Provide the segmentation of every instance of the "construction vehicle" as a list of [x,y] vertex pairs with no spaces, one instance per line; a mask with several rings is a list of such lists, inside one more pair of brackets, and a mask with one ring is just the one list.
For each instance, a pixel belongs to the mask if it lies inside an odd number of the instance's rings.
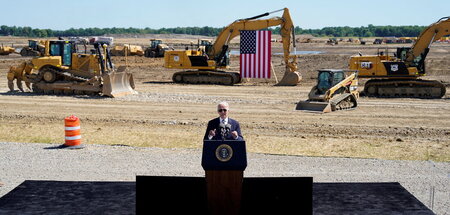
[[338,39],[336,38],[329,38],[326,42],[326,44],[331,45],[338,45],[339,43]]
[[374,44],[382,44],[383,43],[383,39],[377,38],[376,38],[373,43]]
[[134,93],[134,83],[132,74],[126,71],[124,67],[119,67],[116,71],[113,66],[108,49],[106,44],[98,43],[94,43],[95,53],[89,54],[85,54],[77,53],[76,46],[72,41],[64,40],[45,41],[44,56],[34,58],[29,61],[23,63],[17,67],[10,67],[9,74],[22,74],[23,76],[18,78],[30,84],[33,92],[46,94],[87,95],[102,95],[112,97],[116,97]]
[[[213,44],[205,46],[205,52],[197,50],[191,50],[167,51],[164,58],[166,68],[175,69],[183,69],[188,71],[183,71],[174,73],[172,78],[175,83],[189,83],[196,84],[198,83],[232,85],[240,82],[241,78],[239,72],[226,72],[221,70],[229,67],[229,44],[232,39],[239,35],[241,30],[255,30],[266,29],[272,26],[280,25],[284,51],[284,60],[286,67],[286,71],[282,79],[277,85],[280,86],[296,86],[301,79],[301,75],[297,72],[297,64],[295,55],[291,56],[290,51],[291,40],[295,49],[294,27],[288,9],[283,9],[245,19],[239,19],[224,28],[219,34]],[[283,10],[284,12],[282,17],[275,17],[268,19],[257,19]]]
[[441,37],[438,41],[442,43],[449,43],[450,41],[450,37]]
[[112,46],[114,43],[114,38],[112,37],[96,36],[95,37],[91,37],[89,40],[89,42],[92,46],[93,45],[97,43],[105,44],[109,46]]
[[15,48],[7,46],[5,46],[2,44],[1,43],[0,50],[0,55],[8,55],[12,53],[15,53]]
[[425,60],[430,48],[431,44],[443,36],[450,34],[450,17],[445,17],[432,24],[422,31],[415,43],[410,47],[403,47],[397,48],[393,56],[389,55],[388,49],[375,55],[358,55],[350,57],[349,69],[359,71],[359,78],[370,78],[365,84],[364,91],[366,96],[398,97],[421,98],[440,98],[445,95],[446,89],[444,85],[438,81],[432,80],[424,80],[418,78],[426,74],[425,67]]
[[32,40],[28,40],[28,46],[23,47],[20,52],[20,55],[23,56],[42,56],[43,52],[44,52],[45,46],[44,41]]
[[171,48],[161,40],[157,39],[151,39],[150,42],[150,47],[147,48],[146,47],[144,56],[146,57],[155,58],[164,57],[164,53]]
[[384,37],[383,40],[384,43],[388,44],[392,44],[399,43],[399,39],[397,37],[393,36],[387,36],[389,37]]
[[398,40],[399,43],[412,43],[414,42],[414,38],[412,37],[400,37]]
[[198,43],[197,44],[198,50],[203,52],[204,54],[206,51],[206,47],[208,46],[212,46],[212,40],[210,39],[198,39]]
[[132,45],[128,44],[124,44],[122,45],[117,45],[115,46],[110,50],[111,56],[144,56],[144,51],[142,47],[143,46]]
[[[357,89],[358,83],[357,76],[357,72],[352,72],[333,69],[323,69],[318,71],[317,83],[311,90],[306,101],[301,101],[297,103],[296,110],[301,110],[315,112],[325,113],[338,110],[352,109],[357,107],[357,100],[359,97],[359,93]],[[349,75],[345,74],[347,73],[352,73]]]

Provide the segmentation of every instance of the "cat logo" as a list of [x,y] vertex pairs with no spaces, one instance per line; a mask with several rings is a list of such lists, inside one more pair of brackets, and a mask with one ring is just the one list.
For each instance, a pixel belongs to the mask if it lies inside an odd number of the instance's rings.
[[399,67],[398,69],[398,64],[394,64],[390,65],[391,67],[391,71],[395,72],[398,71]]
[[361,68],[364,69],[371,69],[372,67],[372,62],[361,62]]

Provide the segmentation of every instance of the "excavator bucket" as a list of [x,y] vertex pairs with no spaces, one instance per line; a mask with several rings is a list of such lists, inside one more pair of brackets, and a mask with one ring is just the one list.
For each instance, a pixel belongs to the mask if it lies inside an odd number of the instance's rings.
[[308,111],[309,112],[327,113],[332,112],[331,104],[328,102],[309,101],[301,101],[297,103],[296,110]]
[[118,97],[137,93],[134,90],[134,81],[132,73],[125,71],[125,67],[120,67],[117,71],[109,73],[110,74],[103,75],[103,85],[102,94],[106,96],[113,97]]
[[285,73],[281,81],[274,85],[277,86],[295,86],[302,80],[302,76],[297,72],[285,72]]

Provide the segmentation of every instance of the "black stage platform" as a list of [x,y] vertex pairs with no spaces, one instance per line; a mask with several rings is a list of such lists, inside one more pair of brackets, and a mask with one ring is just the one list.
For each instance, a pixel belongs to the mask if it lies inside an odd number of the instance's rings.
[[[43,181],[27,180],[0,199],[0,214],[156,214],[160,211],[164,214],[171,214],[179,212],[201,214],[206,213],[205,179],[201,177],[182,177],[138,176],[135,182],[86,182],[64,181]],[[268,214],[272,213],[283,214],[290,212],[290,214],[310,214],[311,203],[314,214],[435,214],[412,195],[398,183],[312,183],[312,178],[244,178],[242,208],[243,214],[253,214],[257,213]]]

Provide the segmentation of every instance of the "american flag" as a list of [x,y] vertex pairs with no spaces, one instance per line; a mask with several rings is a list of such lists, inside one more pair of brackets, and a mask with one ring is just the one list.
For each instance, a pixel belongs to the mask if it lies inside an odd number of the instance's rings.
[[270,78],[271,58],[271,31],[240,31],[240,73],[242,78]]

